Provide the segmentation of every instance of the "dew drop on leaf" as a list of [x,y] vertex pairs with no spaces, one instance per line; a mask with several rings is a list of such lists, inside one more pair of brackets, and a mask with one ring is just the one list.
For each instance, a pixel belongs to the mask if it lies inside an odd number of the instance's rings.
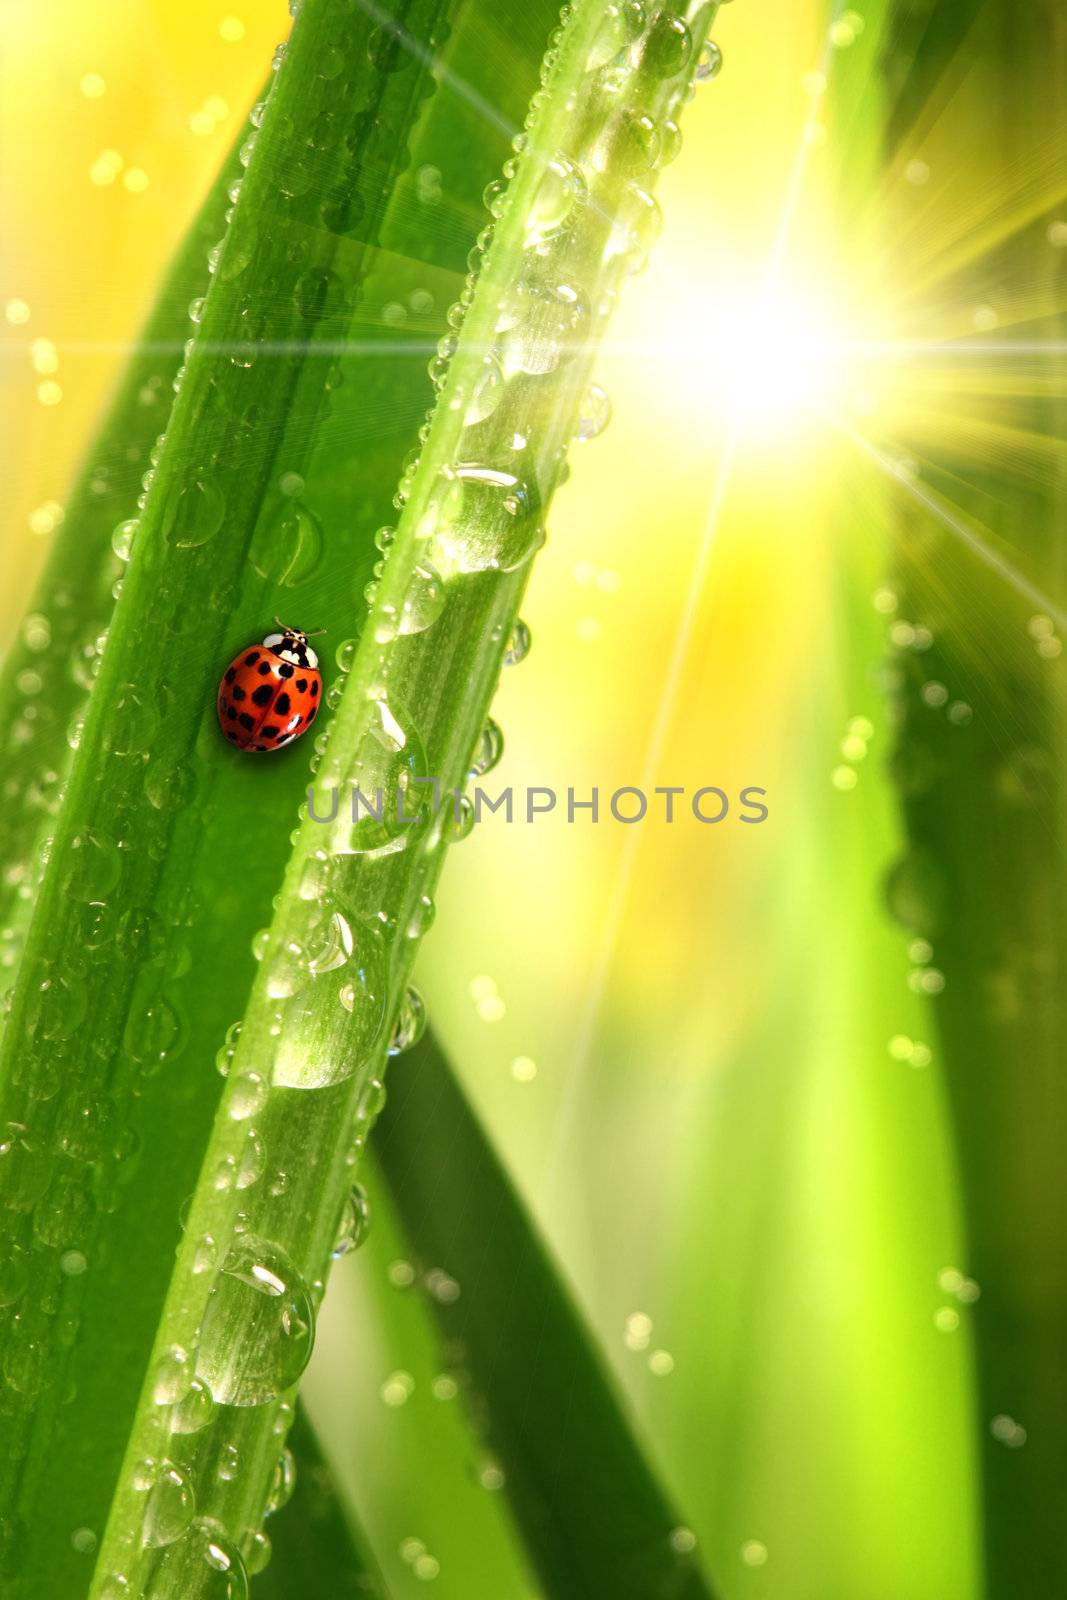
[[249,1593],[247,1573],[240,1555],[217,1522],[204,1518],[193,1523],[178,1541],[165,1549],[158,1555],[143,1592],[143,1600],[246,1600]]
[[302,1277],[280,1246],[247,1232],[230,1247],[214,1285],[202,1323],[196,1372],[218,1403],[233,1406],[258,1406],[278,1398],[302,1373],[310,1357],[314,1336],[314,1316],[310,1296]]
[[444,470],[437,509],[435,543],[442,566],[464,573],[488,570],[514,571],[529,561],[544,542],[544,530],[537,517],[534,497],[525,481],[513,471],[475,462],[463,462]]
[[388,1052],[390,1056],[395,1056],[409,1049],[421,1038],[426,1026],[426,1007],[421,995],[413,986],[409,986],[406,991],[389,1041]]
[[159,1547],[171,1545],[181,1538],[191,1523],[195,1512],[195,1499],[191,1483],[186,1472],[172,1461],[162,1461],[156,1467],[144,1510],[142,1522],[144,1543]]
[[276,507],[261,520],[253,537],[249,558],[254,570],[262,577],[286,587],[292,587],[308,579],[320,565],[323,549],[323,529],[317,516],[299,499],[293,499],[280,507]]
[[209,477],[201,476],[177,486],[168,498],[163,517],[163,531],[168,542],[180,549],[194,549],[205,544],[216,535],[222,525],[225,512],[225,500],[221,490]]
[[346,1198],[331,1253],[333,1258],[337,1259],[359,1248],[367,1236],[370,1226],[370,1209],[368,1196],[362,1185],[355,1185]]

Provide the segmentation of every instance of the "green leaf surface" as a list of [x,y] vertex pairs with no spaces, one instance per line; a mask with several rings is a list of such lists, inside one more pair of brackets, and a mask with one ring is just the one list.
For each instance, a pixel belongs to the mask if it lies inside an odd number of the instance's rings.
[[266,1529],[273,1548],[269,1564],[256,1583],[256,1600],[368,1600],[386,1600],[384,1585],[370,1555],[341,1504],[313,1429],[300,1407],[289,1434],[287,1447],[293,1472],[291,1499],[270,1518]]
[[483,1432],[504,1474],[505,1489],[547,1596],[554,1600],[591,1600],[604,1594],[637,1600],[706,1600],[711,1594],[683,1516],[669,1504],[599,1352],[553,1261],[437,1044],[427,1035],[406,1060],[375,1130],[374,1146],[418,1265],[440,1269],[461,1286],[459,1297],[432,1298],[453,1375],[459,1380],[477,1427]]

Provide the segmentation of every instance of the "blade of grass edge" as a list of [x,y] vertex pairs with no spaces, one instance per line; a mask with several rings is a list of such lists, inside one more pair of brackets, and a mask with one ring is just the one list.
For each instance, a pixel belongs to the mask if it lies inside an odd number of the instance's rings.
[[291,1498],[273,1514],[267,1526],[272,1546],[271,1562],[256,1580],[256,1600],[357,1600],[361,1597],[386,1600],[386,1589],[365,1541],[339,1497],[313,1427],[302,1407],[298,1406],[280,1476],[285,1485],[292,1484]]
[[407,1058],[377,1123],[371,1148],[409,1239],[415,1264],[439,1266],[462,1286],[458,1299],[429,1301],[446,1346],[451,1370],[504,1471],[506,1492],[547,1595],[556,1600],[611,1594],[621,1600],[710,1600],[711,1590],[690,1547],[688,1531],[657,1480],[589,1328],[439,1045],[428,1033]]

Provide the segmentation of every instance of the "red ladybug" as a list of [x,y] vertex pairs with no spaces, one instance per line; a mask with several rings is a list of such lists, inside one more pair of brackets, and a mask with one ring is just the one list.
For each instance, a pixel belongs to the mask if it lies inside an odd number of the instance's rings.
[[303,734],[315,719],[322,693],[322,679],[316,655],[307,642],[312,635],[286,627],[274,618],[282,632],[268,634],[259,646],[250,646],[240,653],[225,671],[219,686],[217,707],[219,723],[227,739],[239,749],[258,753],[276,750]]

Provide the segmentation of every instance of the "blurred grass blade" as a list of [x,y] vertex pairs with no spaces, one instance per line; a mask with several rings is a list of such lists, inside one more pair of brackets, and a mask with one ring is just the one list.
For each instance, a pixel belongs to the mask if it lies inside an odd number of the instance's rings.
[[[269,1501],[274,1461],[313,1342],[315,1313],[333,1252],[364,1226],[361,1202],[351,1194],[353,1168],[382,1100],[384,1062],[418,1035],[420,1005],[405,988],[448,843],[468,830],[473,808],[432,805],[433,779],[445,797],[490,765],[500,739],[483,736],[484,722],[552,493],[563,475],[567,447],[579,430],[596,340],[626,276],[645,261],[660,215],[648,186],[678,145],[676,118],[692,90],[699,48],[716,6],[640,16],[591,3],[573,6],[547,57],[545,79],[502,190],[492,196],[497,222],[482,241],[484,259],[457,304],[432,374],[442,391],[417,460],[401,480],[399,527],[380,540],[388,556],[333,719],[280,893],[179,1253],[93,1584],[99,1600],[128,1586],[149,1588],[155,1600],[185,1595],[219,1553],[237,1574]],[[299,17],[281,88],[314,78],[323,13],[309,0]],[[195,1380],[210,1406],[210,1426],[193,1434],[183,1428],[184,1387]],[[180,1509],[161,1546],[153,1528],[162,1483],[167,1510]],[[313,308],[344,298],[341,288],[316,275]],[[231,1451],[244,1465],[236,1477],[215,1470]],[[269,111],[262,133],[284,124],[284,104]],[[194,1483],[197,1521],[187,1517]],[[332,47],[351,51],[347,34]]]
[[[1014,317],[1002,329],[1001,369],[989,414],[977,416],[982,452],[965,458],[940,436],[923,442],[921,495],[898,495],[894,617],[905,640],[918,634],[923,648],[894,640],[893,699],[899,734],[892,762],[910,843],[887,880],[890,905],[912,937],[930,1002],[957,1146],[968,1260],[947,1265],[942,1288],[967,1309],[975,1353],[975,1426],[981,1472],[986,1594],[1050,1597],[1067,1593],[1067,1479],[1062,1471],[1067,1405],[1062,1353],[1067,1336],[1067,1267],[1061,1242],[1067,1218],[1067,1175],[1062,1136],[1067,1107],[1063,1057],[1067,1026],[1067,913],[1062,886],[1067,872],[1067,695],[1061,637],[1067,602],[1067,560],[1062,530],[1064,403],[1062,385],[1014,364],[1010,345],[1024,325]],[[1061,6],[1046,0],[1019,11],[967,4],[934,10],[919,27],[899,4],[890,8],[894,30],[903,24],[914,52],[906,79],[889,51],[884,70],[896,97],[889,132],[895,152],[964,61],[983,62],[999,94],[998,118],[970,131],[971,154],[988,193],[1016,196],[1016,178],[1065,137],[1062,86],[1067,56]],[[1027,285],[1036,311],[1024,326],[1027,340],[1062,340],[1062,266],[1047,231],[1058,209],[975,246],[961,233],[957,266],[941,288],[948,304],[984,306],[992,283]],[[1001,442],[1025,438],[1047,448],[1041,456],[1002,451]]]
[[339,1500],[315,1434],[302,1408],[298,1408],[287,1446],[294,1477],[291,1499],[272,1516],[267,1527],[273,1550],[270,1564],[256,1581],[256,1600],[369,1600],[386,1600],[385,1588],[371,1556]]
[[0,726],[0,761],[4,775],[4,822],[0,868],[0,996],[5,996],[14,976],[73,754],[72,744],[99,666],[101,650],[114,607],[114,589],[125,568],[111,547],[114,531],[132,515],[151,453],[167,423],[183,347],[190,331],[188,305],[208,287],[207,253],[224,231],[229,188],[242,171],[234,149],[184,239],[68,502],[19,635],[3,663],[4,693],[14,712]]
[[472,1414],[503,1471],[506,1491],[545,1591],[554,1600],[596,1600],[607,1593],[621,1600],[707,1600],[711,1593],[693,1551],[692,1535],[670,1505],[647,1460],[593,1338],[438,1045],[427,1035],[408,1058],[377,1125],[373,1146],[418,1264],[440,1268],[461,1285],[457,1299],[431,1297],[452,1372],[466,1392]]

